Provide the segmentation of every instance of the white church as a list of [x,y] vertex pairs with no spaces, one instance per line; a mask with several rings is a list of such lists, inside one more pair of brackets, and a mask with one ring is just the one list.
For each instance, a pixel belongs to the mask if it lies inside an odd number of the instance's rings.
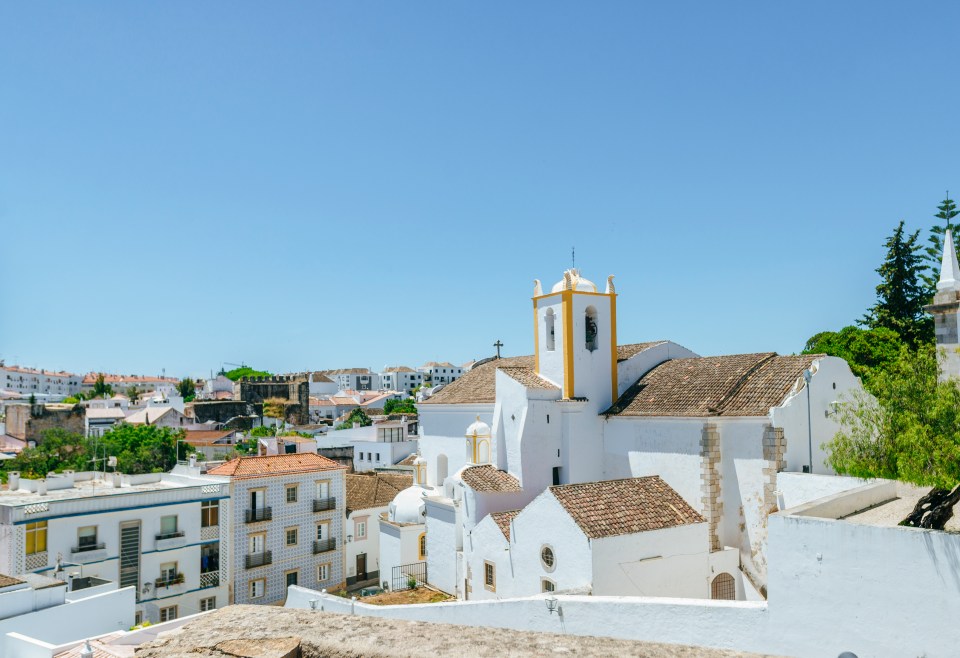
[[507,598],[545,592],[731,599],[763,599],[766,587],[766,525],[768,513],[777,510],[776,475],[779,471],[831,473],[820,446],[837,432],[836,402],[861,386],[843,359],[819,355],[788,356],[766,353],[703,357],[669,340],[618,345],[617,298],[611,275],[603,291],[572,268],[547,292],[535,281],[533,356],[488,359],[418,406],[421,430],[414,485],[397,495],[381,522],[381,573],[387,581],[393,568],[426,563],[426,582],[461,599]]

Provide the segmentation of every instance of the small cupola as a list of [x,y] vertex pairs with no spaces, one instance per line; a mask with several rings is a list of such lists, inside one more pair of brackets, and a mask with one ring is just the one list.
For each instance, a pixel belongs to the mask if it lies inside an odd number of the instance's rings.
[[466,437],[467,461],[472,464],[485,464],[490,463],[490,446],[491,428],[477,416],[476,421],[469,426],[466,431]]

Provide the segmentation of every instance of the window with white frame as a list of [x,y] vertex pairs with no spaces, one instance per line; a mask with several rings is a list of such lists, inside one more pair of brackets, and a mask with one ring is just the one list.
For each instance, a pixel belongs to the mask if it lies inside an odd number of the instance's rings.
[[174,605],[174,606],[160,608],[160,621],[161,623],[177,619],[178,615],[178,606]]
[[354,540],[361,540],[366,539],[367,535],[367,517],[363,517],[363,519],[358,519],[355,523]]
[[216,597],[208,597],[200,600],[200,611],[203,612],[212,610],[216,609]]
[[169,562],[160,564],[160,578],[163,583],[173,584],[177,580],[178,574],[177,568],[178,566],[177,562]]
[[259,598],[264,595],[265,587],[265,579],[256,579],[249,582],[250,598]]
[[541,578],[541,592],[554,592],[556,588],[555,584],[552,580],[545,578]]
[[296,527],[286,528],[286,546],[294,546],[298,544],[298,528]]
[[320,582],[324,582],[330,579],[330,564],[328,563],[317,565],[317,580]]

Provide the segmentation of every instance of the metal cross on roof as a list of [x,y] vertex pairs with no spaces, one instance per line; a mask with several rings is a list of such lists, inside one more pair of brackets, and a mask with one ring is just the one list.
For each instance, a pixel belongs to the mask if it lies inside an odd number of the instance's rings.
[[498,339],[493,345],[497,350],[497,359],[501,358],[500,352],[500,348],[503,347],[503,343]]

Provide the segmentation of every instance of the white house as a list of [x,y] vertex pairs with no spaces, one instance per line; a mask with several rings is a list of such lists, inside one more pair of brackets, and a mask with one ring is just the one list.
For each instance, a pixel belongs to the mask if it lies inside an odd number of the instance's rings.
[[423,376],[425,382],[429,382],[430,386],[434,387],[450,383],[461,377],[464,371],[463,366],[456,366],[448,362],[438,362],[432,361],[426,363],[417,369]]
[[347,541],[346,546],[347,585],[368,581],[379,584],[380,572],[380,542],[379,538],[380,516],[387,512],[389,504],[399,492],[411,486],[413,482],[412,474],[375,473],[377,474],[346,474],[346,523]]
[[[758,591],[766,586],[766,517],[775,504],[776,473],[781,470],[831,473],[819,446],[837,431],[835,403],[861,386],[843,360],[822,355],[782,356],[770,352],[704,358],[668,340],[619,345],[616,318],[617,295],[610,276],[603,292],[573,269],[547,293],[536,281],[532,308],[536,319],[533,356],[495,359],[480,364],[418,405],[422,429],[418,447],[425,466],[425,485],[438,494],[428,496],[424,509],[430,583],[462,597],[466,575],[464,539],[487,514],[523,508],[550,486],[658,475],[706,520],[711,552],[737,547],[743,570]],[[490,428],[488,437],[474,437],[476,450],[464,449],[464,428],[477,418]]]
[[119,405],[115,407],[104,407],[88,406],[85,411],[85,436],[101,436],[111,429],[118,423],[123,422],[126,416],[124,411]]
[[733,548],[711,554],[706,519],[691,507],[657,475],[640,478],[551,486],[521,510],[492,513],[483,519],[465,540],[468,586],[466,599],[523,597],[538,592],[563,592],[588,593],[599,596],[661,596],[695,598],[736,598],[739,553]]
[[290,584],[332,590],[345,584],[343,548],[345,509],[344,466],[322,456],[308,452],[268,456],[238,457],[208,471],[208,476],[228,479],[231,498],[233,502],[230,570],[231,604],[273,604],[283,602]]
[[423,384],[423,373],[417,371],[407,366],[387,366],[379,375],[382,388],[406,393],[408,396],[413,394],[414,389],[415,389]]
[[193,425],[193,420],[189,418],[172,406],[148,406],[138,411],[133,413],[126,417],[125,422],[132,425],[153,425],[175,429],[178,429]]
[[118,589],[117,583],[92,577],[61,579],[27,573],[14,576],[0,574],[0,655],[11,658],[40,655],[43,647],[60,645],[80,640],[94,634],[122,631],[134,623],[135,591],[132,587]]
[[221,506],[228,507],[228,489],[225,479],[205,479],[177,474],[122,475],[71,471],[32,481],[11,471],[7,490],[0,491],[0,572],[52,575],[65,572],[64,578],[89,578],[135,589],[136,607],[128,612],[137,621],[159,622],[227,604],[226,565],[219,562],[219,546],[226,538],[226,525],[220,523]]
[[81,381],[80,388],[82,392],[91,392],[99,376],[103,375],[105,384],[109,385],[117,393],[125,393],[130,388],[134,388],[139,392],[153,391],[171,394],[176,392],[178,382],[177,378],[163,377],[127,375],[120,375],[90,372],[85,375]]
[[335,394],[338,390],[338,386],[336,381],[322,372],[311,372],[308,377],[309,385],[309,396],[321,397]]
[[370,371],[368,368],[347,368],[345,369],[340,369],[321,371],[319,373],[334,381],[338,391],[350,390],[361,391],[375,391],[381,389],[379,374]]

